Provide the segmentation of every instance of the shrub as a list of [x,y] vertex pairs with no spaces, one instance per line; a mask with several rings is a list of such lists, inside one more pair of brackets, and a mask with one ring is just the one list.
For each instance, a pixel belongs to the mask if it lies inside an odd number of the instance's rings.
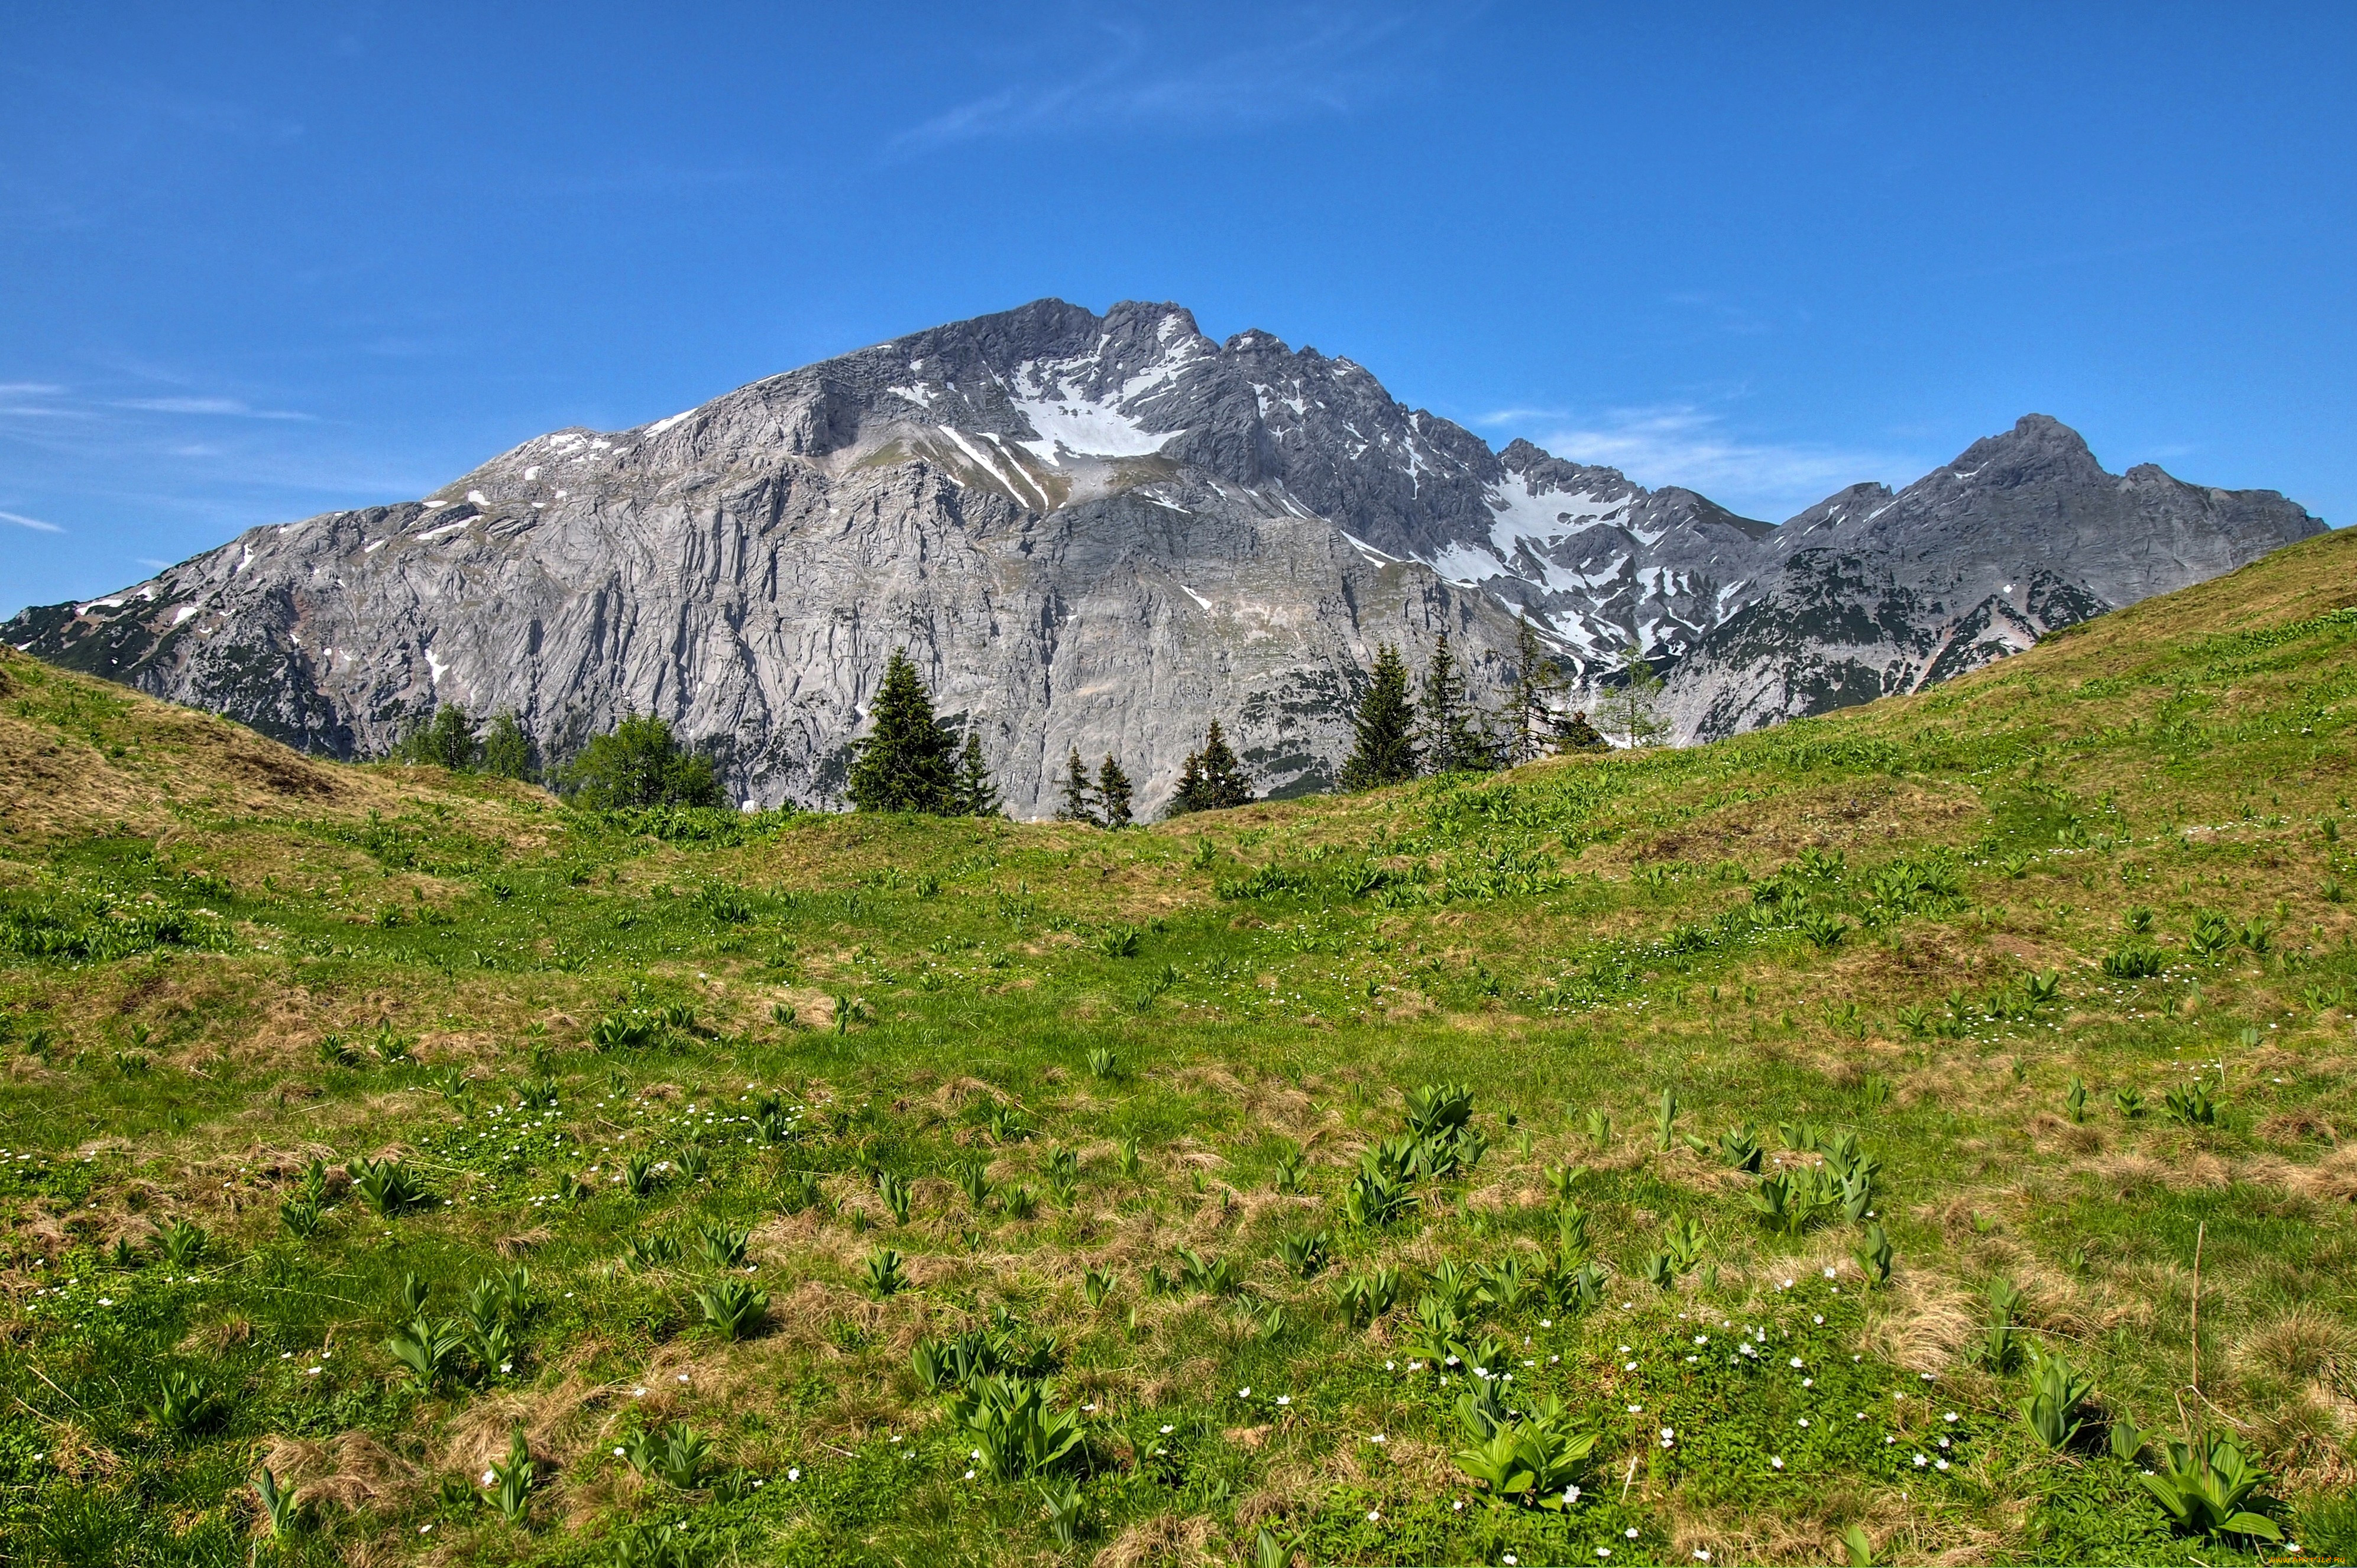
[[978,1467],[996,1478],[1023,1478],[1050,1473],[1079,1454],[1083,1435],[1078,1417],[1054,1408],[1049,1402],[1044,1383],[1028,1379],[998,1375],[952,1394],[946,1402],[947,1414],[979,1453]]
[[145,1409],[158,1430],[170,1436],[191,1436],[208,1433],[221,1423],[228,1408],[203,1376],[185,1369],[173,1369],[162,1374]]
[[2271,1503],[2259,1493],[2266,1477],[2230,1436],[2197,1436],[2191,1444],[2171,1439],[2165,1442],[2165,1461],[2136,1478],[2160,1505],[2177,1532],[2205,1537],[2225,1533],[2281,1541],[2280,1530],[2262,1510]]
[[390,1355],[411,1373],[421,1387],[430,1391],[444,1381],[454,1368],[466,1339],[457,1323],[448,1318],[434,1318],[418,1312],[408,1323],[397,1326],[384,1346]]
[[697,1224],[696,1240],[697,1249],[706,1262],[716,1267],[730,1268],[743,1265],[749,1234],[743,1230],[731,1227],[723,1221],[707,1219]]
[[593,810],[673,805],[716,807],[726,805],[711,757],[683,753],[667,721],[658,716],[626,714],[612,733],[592,737],[581,754],[559,774],[560,786],[578,806]]
[[191,1267],[200,1259],[207,1248],[209,1239],[204,1230],[183,1218],[175,1218],[160,1233],[159,1245],[167,1261],[179,1267]]
[[2169,1089],[2165,1094],[2165,1112],[2170,1120],[2187,1127],[2216,1125],[2218,1105],[2209,1088],[2198,1079],[2182,1087]]
[[864,1262],[863,1274],[868,1289],[878,1297],[888,1298],[905,1288],[908,1283],[903,1268],[905,1260],[902,1254],[889,1247],[872,1251]]
[[354,1192],[383,1217],[391,1218],[427,1201],[427,1191],[412,1171],[395,1158],[372,1160],[357,1156],[346,1163]]
[[1399,1279],[1396,1270],[1380,1267],[1364,1273],[1351,1275],[1337,1287],[1337,1298],[1351,1328],[1358,1329],[1368,1326],[1393,1308],[1398,1297]]
[[906,1226],[909,1220],[912,1188],[909,1184],[889,1171],[878,1173],[877,1183],[879,1196],[898,1225]]
[[1280,1239],[1280,1253],[1289,1272],[1304,1280],[1314,1278],[1326,1266],[1330,1248],[1330,1233],[1324,1230],[1289,1234]]
[[678,1260],[681,1251],[678,1241],[672,1236],[659,1232],[632,1235],[625,1241],[625,1258],[634,1270],[643,1272],[665,1266]]
[[2032,1391],[2019,1407],[2034,1436],[2048,1449],[2061,1450],[2075,1440],[2084,1425],[2083,1402],[2093,1391],[2092,1382],[2058,1352],[2037,1356],[2033,1368]]
[[251,1485],[259,1504],[271,1538],[280,1540],[287,1539],[300,1532],[304,1510],[292,1489],[282,1486],[272,1470],[264,1465]]
[[1736,1170],[1756,1174],[1760,1170],[1764,1153],[1752,1124],[1745,1122],[1721,1134],[1718,1145],[1721,1158]]
[[510,1450],[503,1462],[494,1462],[485,1472],[484,1484],[504,1520],[511,1525],[522,1522],[528,1513],[531,1496],[536,1482],[535,1467],[524,1433],[520,1428],[512,1434]]
[[1838,945],[1851,928],[1848,923],[1832,916],[1813,911],[1803,915],[1795,923],[1796,928],[1808,940],[1820,949],[1830,949]]
[[1498,1402],[1495,1383],[1483,1383],[1479,1392],[1463,1395],[1458,1402],[1459,1419],[1473,1444],[1452,1456],[1458,1468],[1481,1486],[1491,1503],[1563,1511],[1578,1501],[1577,1481],[1600,1434],[1577,1429],[1558,1402],[1551,1401],[1524,1413],[1506,1410]]
[[1233,1260],[1214,1260],[1192,1250],[1181,1249],[1177,1255],[1179,1266],[1179,1279],[1195,1291],[1214,1295],[1231,1294],[1241,1286],[1241,1271]]
[[734,1341],[748,1337],[765,1317],[770,1302],[768,1295],[743,1280],[726,1279],[695,1293],[705,1319],[727,1339]]

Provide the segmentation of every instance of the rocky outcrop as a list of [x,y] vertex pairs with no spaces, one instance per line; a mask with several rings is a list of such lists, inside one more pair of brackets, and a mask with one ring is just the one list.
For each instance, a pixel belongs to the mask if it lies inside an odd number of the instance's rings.
[[26,610],[4,632],[27,651],[230,715],[305,748],[346,757],[381,753],[411,717],[437,702],[516,714],[549,756],[561,758],[628,710],[660,713],[716,755],[736,795],[751,804],[836,800],[865,703],[892,649],[908,647],[947,716],[977,729],[1014,811],[1044,812],[1065,751],[1120,757],[1151,807],[1217,716],[1266,790],[1323,789],[1348,746],[1347,708],[1377,642],[1404,643],[1415,660],[1445,628],[1468,657],[1477,695],[1509,681],[1517,615],[1528,615],[1577,684],[1591,689],[1631,644],[1667,669],[1681,736],[1712,736],[1944,678],[2086,615],[2215,574],[2322,526],[2273,492],[2202,491],[2147,467],[2109,477],[2069,430],[2036,415],[1898,494],[1858,486],[1774,529],[1676,488],[1652,491],[1518,442],[1498,454],[1461,426],[1397,403],[1363,368],[1252,331],[1215,344],[1175,305],[1124,304],[1103,315],[1049,300],[804,367],[629,432],[560,431],[525,443],[424,499],[265,527],[98,601]]
[[1738,607],[1686,650],[1669,676],[1672,712],[1682,737],[1710,738],[1933,684],[2031,645],[2044,633],[2230,570],[2324,526],[2276,491],[2226,491],[2188,485],[2147,464],[2118,477],[2105,472],[2076,433],[2048,416],[2032,414],[1896,494],[1878,485],[1853,486],[1790,520],[1764,541],[1770,558]]

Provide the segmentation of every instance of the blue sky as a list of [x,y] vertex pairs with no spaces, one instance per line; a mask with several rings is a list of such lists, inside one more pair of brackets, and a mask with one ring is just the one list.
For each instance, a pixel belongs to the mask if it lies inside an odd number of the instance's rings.
[[0,612],[120,586],[256,523],[420,494],[524,437],[568,424],[624,428],[815,358],[1036,297],[1176,299],[1215,337],[1253,327],[1367,364],[1396,395],[1504,441],[1516,435],[1775,520],[1857,478],[1903,483],[2032,409],[2075,424],[2114,470],[2148,459],[2201,483],[2281,489],[2336,525],[2357,514],[2352,314],[2357,299],[2357,6],[1902,6],[598,5],[15,6],[0,37]]

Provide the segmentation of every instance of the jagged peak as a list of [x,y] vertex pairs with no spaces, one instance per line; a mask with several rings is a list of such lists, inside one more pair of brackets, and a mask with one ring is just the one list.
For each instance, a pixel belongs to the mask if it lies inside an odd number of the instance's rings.
[[1971,481],[1984,488],[2007,488],[2040,481],[2098,482],[2114,478],[2103,468],[2079,433],[2050,416],[2033,413],[2020,417],[2011,430],[1977,440],[1947,467],[1926,477],[1925,482]]

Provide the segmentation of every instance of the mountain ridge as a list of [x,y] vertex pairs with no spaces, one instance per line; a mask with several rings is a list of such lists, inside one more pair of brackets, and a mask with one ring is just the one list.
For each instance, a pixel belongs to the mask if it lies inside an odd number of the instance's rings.
[[832,800],[885,655],[908,645],[947,715],[975,726],[1017,812],[1044,811],[1066,749],[1122,756],[1148,806],[1162,800],[1210,717],[1222,717],[1263,784],[1282,794],[1328,787],[1347,745],[1349,703],[1378,642],[1425,651],[1444,629],[1462,648],[1475,692],[1494,696],[1510,679],[1516,615],[1529,615],[1588,703],[1631,643],[1667,671],[1677,736],[1702,738],[1946,678],[2091,614],[2220,572],[2323,526],[2274,492],[2203,490],[2147,465],[2110,477],[2067,425],[2033,414],[1901,490],[1853,486],[1776,528],[1675,486],[1653,489],[1518,440],[1498,452],[1461,425],[1394,401],[1365,367],[1250,328],[1216,343],[1177,304],[1120,302],[1103,314],[1045,299],[780,372],[626,432],[566,429],[531,438],[417,500],[261,527],[111,596],[25,611],[0,633],[27,651],[233,716],[317,752],[367,755],[432,702],[515,711],[554,757],[631,709],[660,713],[717,753],[725,779],[748,804]]

